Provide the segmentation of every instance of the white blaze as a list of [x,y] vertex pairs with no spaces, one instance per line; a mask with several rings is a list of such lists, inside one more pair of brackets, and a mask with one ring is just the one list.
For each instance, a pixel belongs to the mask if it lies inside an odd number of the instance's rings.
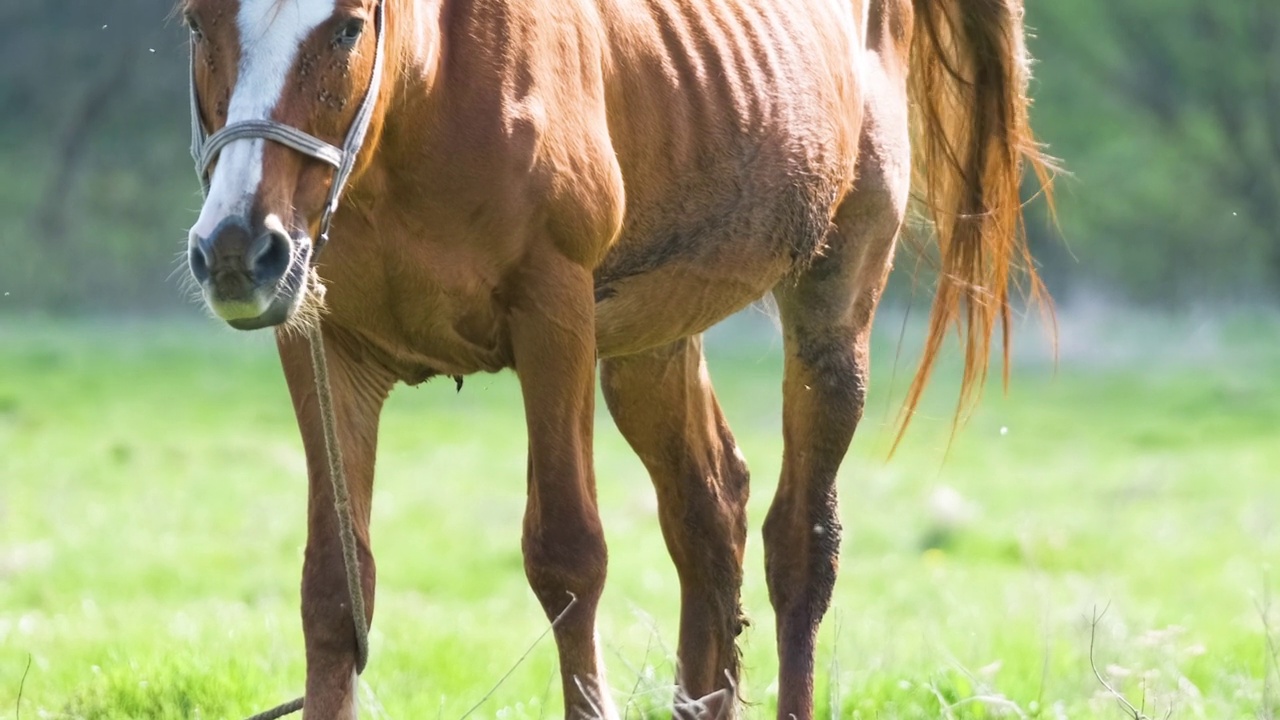
[[[227,124],[248,120],[268,119],[280,101],[283,90],[302,43],[318,25],[334,15],[336,0],[241,0],[237,19],[240,41],[240,58],[237,80],[230,99]],[[192,238],[209,236],[226,217],[236,214],[247,214],[262,178],[264,140],[242,139],[231,142],[221,152],[211,179],[210,190],[197,221],[191,230]]]

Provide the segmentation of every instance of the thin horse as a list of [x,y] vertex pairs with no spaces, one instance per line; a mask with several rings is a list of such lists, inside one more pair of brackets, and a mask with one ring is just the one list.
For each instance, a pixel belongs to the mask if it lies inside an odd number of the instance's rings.
[[555,628],[567,717],[615,716],[594,625],[606,571],[606,549],[596,503],[591,440],[596,361],[609,411],[653,478],[661,525],[682,586],[677,685],[701,718],[735,717],[748,472],[707,377],[701,331],[770,292],[778,302],[784,338],[782,479],[763,526],[768,589],[777,617],[779,718],[812,718],[815,637],[835,583],[840,539],[835,478],[864,407],[871,323],[913,188],[935,225],[940,269],[927,344],[903,414],[909,417],[950,326],[964,333],[963,406],[973,399],[986,373],[992,334],[999,325],[1007,341],[1012,274],[1039,286],[1022,234],[1019,186],[1025,163],[1046,177],[1028,122],[1021,0],[185,0],[180,7],[192,34],[193,117],[208,196],[189,237],[190,267],[211,311],[238,329],[277,326],[278,349],[306,449],[311,493],[301,598],[307,662],[305,717],[312,720],[355,717],[353,633],[308,344],[292,327],[319,323],[346,464],[368,617],[372,618],[375,574],[367,531],[380,409],[394,383],[514,368],[521,385],[528,430],[528,501],[522,540],[527,580],[550,619],[577,600]]

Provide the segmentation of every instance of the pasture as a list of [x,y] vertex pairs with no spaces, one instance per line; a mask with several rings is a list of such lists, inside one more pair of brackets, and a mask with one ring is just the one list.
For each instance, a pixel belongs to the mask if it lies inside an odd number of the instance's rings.
[[[994,377],[977,414],[947,449],[956,366],[944,364],[904,445],[886,461],[895,412],[916,358],[910,337],[897,355],[900,321],[888,312],[877,327],[870,402],[840,480],[845,539],[835,600],[822,630],[818,684],[820,716],[846,718],[1125,718],[1095,677],[1089,658],[1107,681],[1153,718],[1275,718],[1280,706],[1275,645],[1280,639],[1280,362],[1280,324],[1266,317],[1206,322],[1095,318],[1064,323],[1059,368],[1040,349],[1021,351],[1007,397]],[[0,317],[0,718],[239,718],[299,695],[304,676],[298,597],[305,496],[303,455],[271,339],[191,321],[76,322]],[[523,576],[519,539],[525,487],[525,435],[515,378],[505,375],[469,377],[460,394],[448,378],[396,391],[384,414],[372,530],[379,582],[369,668],[361,679],[362,718],[457,719],[492,692],[471,718],[556,718],[555,647],[549,638],[534,644],[547,623]],[[627,718],[662,717],[669,699],[678,606],[677,580],[661,539],[648,477],[598,402],[595,458],[611,567],[599,618],[611,683]],[[712,375],[753,475],[744,605],[754,624],[741,637],[748,718],[771,714],[776,666],[758,530],[779,470],[781,352],[770,325],[756,313],[713,335],[708,352]]]

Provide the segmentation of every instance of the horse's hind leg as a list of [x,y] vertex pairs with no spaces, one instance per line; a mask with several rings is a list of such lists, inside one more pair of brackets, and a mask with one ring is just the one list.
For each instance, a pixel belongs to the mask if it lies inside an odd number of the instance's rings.
[[728,718],[735,715],[738,660],[735,640],[743,625],[739,602],[746,523],[745,509],[748,493],[748,471],[714,395],[706,369],[700,337],[695,336],[640,354],[609,359],[602,362],[602,383],[605,399],[619,429],[645,464],[657,491],[661,527],[681,582],[681,618],[678,648],[678,685],[676,716],[682,718]]
[[887,162],[884,143],[876,147],[864,141],[856,190],[842,203],[825,253],[796,278],[787,280],[774,289],[780,311],[784,337],[785,367],[783,414],[784,454],[780,483],[764,524],[766,572],[770,598],[776,612],[779,661],[779,719],[808,720],[813,717],[814,654],[817,628],[828,607],[836,578],[841,528],[837,513],[836,475],[862,413],[868,381],[868,346],[873,314],[890,265],[895,240],[904,213],[908,181],[904,152],[891,154],[903,162]]

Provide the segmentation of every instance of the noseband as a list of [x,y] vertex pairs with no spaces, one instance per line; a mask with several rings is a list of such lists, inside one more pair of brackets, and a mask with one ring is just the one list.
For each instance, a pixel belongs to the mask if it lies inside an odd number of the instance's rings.
[[375,20],[376,48],[371,79],[364,98],[340,148],[294,127],[269,119],[255,119],[228,124],[210,136],[206,132],[201,118],[197,94],[195,68],[196,50],[193,39],[191,49],[190,103],[192,140],[191,151],[204,196],[208,194],[210,187],[209,167],[227,145],[240,139],[258,139],[274,141],[331,166],[335,171],[321,220],[320,231],[312,257],[313,261],[328,239],[330,225],[345,186],[352,173],[374,113],[381,84],[385,42],[385,8],[388,0],[379,0]]

